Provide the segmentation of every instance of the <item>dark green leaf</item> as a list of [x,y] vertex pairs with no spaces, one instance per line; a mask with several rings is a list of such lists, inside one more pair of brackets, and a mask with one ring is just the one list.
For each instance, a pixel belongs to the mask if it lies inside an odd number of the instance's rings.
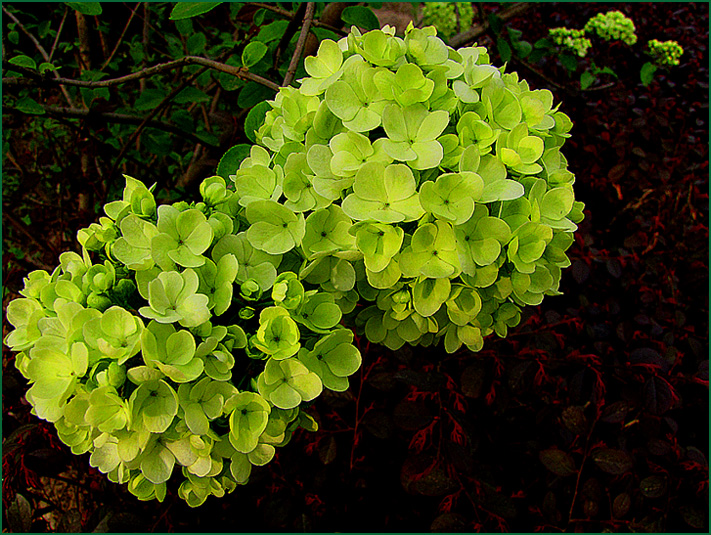
[[264,9],[260,9],[255,12],[255,13],[253,17],[253,22],[255,26],[260,26],[263,24],[267,11]]
[[251,146],[248,144],[239,144],[229,149],[222,157],[217,167],[217,174],[229,182],[229,175],[235,174],[238,169],[240,164],[245,158],[249,156]]
[[266,43],[279,39],[283,36],[285,31],[288,26],[288,21],[282,20],[271,22],[271,23],[261,28],[256,38],[256,40]]
[[575,462],[572,457],[568,453],[558,449],[552,448],[539,452],[539,458],[548,470],[557,475],[565,477],[576,474]]
[[[244,84],[243,80],[229,73],[223,72],[219,72],[217,78],[220,85],[227,91],[233,91],[243,86]],[[235,67],[241,67],[241,63],[239,59],[232,55],[225,63],[228,65]]]
[[534,49],[528,58],[529,63],[534,64],[538,63],[544,56],[548,54],[548,50],[546,49]]
[[264,56],[268,50],[268,47],[263,42],[257,41],[253,41],[247,44],[242,53],[242,63],[245,67],[249,68],[257,64]]
[[581,88],[584,90],[588,88],[595,82],[596,78],[590,71],[585,71],[581,76],[580,80]]
[[264,122],[266,114],[272,107],[266,102],[260,102],[253,107],[249,112],[245,120],[245,134],[251,142],[256,143],[256,132]]
[[57,69],[52,63],[44,62],[40,64],[38,69],[41,74],[43,74],[48,71],[56,71]]
[[199,131],[195,133],[196,137],[204,142],[208,145],[215,146],[219,146],[219,138],[213,134],[209,132],[202,130],[204,131]]
[[497,41],[497,49],[501,58],[502,62],[506,63],[510,61],[512,55],[512,51],[510,46],[506,40],[500,37]]
[[193,33],[187,40],[186,44],[188,52],[192,55],[197,55],[201,54],[204,50],[207,42],[207,39],[204,33]]
[[467,367],[462,374],[461,381],[461,389],[463,394],[468,397],[477,398],[481,396],[485,378],[486,370],[484,365],[480,363],[476,363]]
[[498,35],[502,31],[503,27],[503,22],[501,18],[494,14],[489,14],[488,19],[489,23],[494,33]]
[[655,71],[657,70],[657,67],[651,63],[647,62],[642,67],[640,73],[641,82],[645,87],[649,85],[653,79]]
[[194,129],[194,121],[192,117],[186,110],[180,109],[173,112],[170,118],[171,122],[181,129],[187,132],[192,132]]
[[191,19],[183,19],[175,21],[176,28],[180,34],[184,36],[191,35],[193,31],[193,25]]
[[151,128],[147,128],[141,135],[141,143],[145,149],[149,152],[160,156],[164,156],[170,153],[171,145],[171,138],[169,134],[163,131]]
[[361,6],[349,6],[344,9],[341,17],[344,23],[348,25],[353,25],[366,30],[372,30],[380,28],[380,24],[377,17],[369,7]]
[[509,27],[507,28],[509,36],[509,37],[512,43],[519,41],[519,40],[523,34],[523,32],[519,30]]
[[102,12],[102,8],[100,2],[65,2],[66,5],[82,14],[92,16],[100,15]]
[[134,105],[134,109],[141,111],[153,109],[167,96],[167,92],[159,89],[147,89],[139,96]]
[[16,45],[18,44],[19,40],[19,35],[18,31],[10,31],[8,34],[8,40],[12,43]]
[[531,53],[533,49],[532,45],[527,41],[519,41],[514,44],[515,51],[519,57],[524,58],[528,57]]
[[629,455],[625,452],[620,450],[608,448],[602,448],[595,451],[592,456],[593,460],[601,470],[614,475],[620,475],[630,470],[633,466],[633,462]]
[[20,55],[14,57],[9,60],[9,63],[30,69],[36,70],[37,68],[36,62],[31,58],[25,55]]
[[573,56],[569,54],[562,53],[559,58],[561,63],[566,70],[570,73],[574,72],[578,66],[578,60]]
[[548,49],[552,47],[552,43],[547,39],[543,38],[536,41],[533,46],[537,49]]
[[179,20],[194,17],[210,11],[223,2],[179,2],[174,7],[170,15],[170,20]]
[[609,74],[615,77],[615,78],[619,78],[618,77],[614,71],[610,68],[609,67],[605,67],[603,68],[598,70],[597,74]]
[[41,115],[45,114],[45,110],[36,101],[29,97],[23,97],[17,101],[15,108],[23,113],[35,115]]
[[250,108],[260,102],[274,98],[274,91],[262,85],[255,82],[248,82],[240,91],[238,99],[238,106],[241,108]]
[[186,87],[175,96],[174,102],[178,104],[182,104],[198,102],[206,102],[210,101],[210,97],[202,91],[194,87]]

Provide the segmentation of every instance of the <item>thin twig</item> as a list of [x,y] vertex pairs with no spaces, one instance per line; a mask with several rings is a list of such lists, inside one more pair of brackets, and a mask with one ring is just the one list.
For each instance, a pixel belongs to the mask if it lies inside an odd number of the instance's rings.
[[[48,106],[43,106],[46,112],[52,115],[56,115],[73,118],[101,119],[107,122],[123,124],[140,124],[144,121],[143,117],[125,114],[98,112],[93,110],[89,110],[76,108],[68,108]],[[195,143],[207,143],[191,133],[182,130],[176,126],[155,120],[150,120],[147,126],[178,135]]]
[[[199,65],[227,73],[242,79],[259,83],[275,91],[279,91],[279,86],[272,81],[250,72],[245,67],[234,67],[220,62],[197,56],[186,56],[176,60],[146,68],[131,74],[117,78],[97,81],[87,81],[56,77],[55,79],[48,79],[31,70],[7,63],[3,60],[3,67],[17,71],[27,75],[35,82],[48,82],[61,85],[67,85],[88,88],[100,88],[109,87],[148,77],[161,72],[175,69],[187,65]],[[12,77],[14,78],[3,78],[2,83],[8,85],[24,85],[23,78]]]
[[63,29],[64,25],[69,9],[70,8],[66,7],[58,29],[51,49],[48,58],[49,56],[48,62],[51,63],[52,58],[59,40],[60,35]]
[[[6,9],[4,5],[2,7],[2,11],[15,22],[20,29],[29,37],[46,62],[50,63],[50,57],[42,45],[24,26],[11,12]],[[73,101],[66,88],[61,88],[63,94],[65,98],[70,106],[74,105]],[[59,76],[56,71],[51,71],[56,80]],[[3,65],[6,63],[3,60]]]
[[106,66],[110,63],[117,51],[125,35],[127,30],[137,11],[141,4],[139,2],[134,9],[133,9],[129,18],[111,53],[98,71],[103,71]]
[[559,84],[531,65],[525,61],[521,59],[516,57],[512,57],[512,61],[521,65],[544,80],[548,84],[553,87],[567,93],[571,93],[571,90],[568,88]]
[[204,67],[187,78],[172,91],[146,116],[133,133],[129,139],[122,147],[109,174],[110,178],[113,176],[128,148],[132,143],[138,139],[142,131],[155,116],[181,91],[186,87],[192,83],[195,79],[206,71],[208,67]]
[[295,50],[290,63],[282,85],[283,86],[289,86],[293,80],[297,67],[303,53],[304,46],[312,23],[315,9],[315,2],[308,2],[306,5],[306,10],[303,21],[301,32],[297,41]]
[[[265,9],[286,18],[294,18],[295,14],[287,10],[278,7],[271,4],[252,2],[246,4]],[[348,35],[343,29],[315,19],[312,24],[313,26],[330,30],[341,35]]]
[[301,3],[298,9],[289,22],[275,50],[274,57],[273,67],[275,71],[278,69],[279,62],[283,51],[288,45],[299,27],[300,23],[299,18],[303,18],[306,7],[306,3]]
[[[450,46],[456,49],[474,41],[478,37],[484,34],[489,28],[489,21],[485,19],[478,24],[469,29],[454,36],[448,42]],[[523,13],[531,7],[531,3],[522,2],[513,4],[497,15],[503,22],[507,20]]]

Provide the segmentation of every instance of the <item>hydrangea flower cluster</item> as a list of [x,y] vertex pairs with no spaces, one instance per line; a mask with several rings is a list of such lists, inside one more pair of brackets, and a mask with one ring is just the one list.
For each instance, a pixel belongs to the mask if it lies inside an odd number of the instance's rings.
[[424,25],[432,25],[436,27],[439,35],[448,40],[457,32],[457,10],[459,13],[460,28],[464,30],[468,29],[473,24],[474,12],[471,3],[435,2],[425,2],[422,13]]
[[[343,301],[372,303],[357,312],[356,324],[369,340],[396,350],[405,343],[428,346],[443,341],[446,351],[454,352],[463,345],[476,352],[482,348],[484,337],[494,332],[501,336],[519,322],[521,306],[539,304],[545,295],[557,295],[562,268],[570,265],[564,251],[572,244],[576,223],[582,220],[582,203],[574,201],[573,177],[560,150],[572,125],[567,116],[554,107],[550,91],[530,89],[526,82],[491,65],[485,47],[470,47],[455,51],[437,38],[435,28],[416,29],[411,25],[401,39],[388,27],[361,35],[356,29],[339,42],[323,41],[315,58],[306,58],[305,67],[309,75],[299,87],[281,90],[257,135],[259,145],[235,175],[237,192],[252,224],[268,225],[285,238],[273,240],[290,248],[300,244],[288,238],[285,224],[299,225],[304,262],[298,276]],[[271,208],[250,219],[251,202]]]
[[343,392],[362,361],[352,331],[340,325],[345,315],[371,341],[395,349],[406,343],[428,346],[443,342],[445,351],[480,350],[487,334],[503,335],[519,322],[522,306],[539,304],[545,295],[555,295],[584,205],[574,199],[574,178],[560,149],[573,125],[546,90],[531,90],[525,81],[492,66],[483,46],[453,50],[436,37],[436,29],[409,27],[402,39],[389,27],[362,34],[355,28],[339,42],[323,40],[316,56],[304,59],[308,77],[279,91],[257,134],[258,143],[230,178],[210,177],[200,185],[201,201],[157,206],[150,188],[127,176],[122,199],[105,205],[105,217],[77,233],[83,254],[64,252],[55,271],[29,273],[21,297],[8,304],[7,319],[15,328],[4,340],[17,353],[16,366],[32,385],[26,396],[37,416],[55,424],[60,438],[77,454],[90,453],[90,464],[143,500],[164,499],[168,478],[181,479],[179,495],[193,507],[211,495],[220,496],[247,482],[253,466],[266,465],[299,427],[316,430],[316,422],[302,409],[325,389]]
[[[343,313],[331,293],[305,288],[294,273],[278,266],[298,265],[295,252],[287,261],[285,244],[273,245],[267,237],[275,234],[267,224],[249,225],[247,218],[262,218],[272,207],[264,202],[248,203],[249,195],[238,197],[220,176],[206,179],[200,186],[203,201],[157,206],[151,191],[141,182],[127,176],[122,200],[105,205],[106,217],[78,233],[83,255],[66,251],[52,274],[40,270],[28,274],[20,297],[7,305],[7,319],[15,328],[4,340],[16,352],[16,366],[32,385],[25,396],[37,416],[55,424],[60,439],[76,454],[90,453],[89,462],[116,483],[127,483],[129,490],[141,500],[164,499],[168,478],[182,479],[178,494],[192,506],[201,505],[209,495],[221,496],[248,481],[253,466],[266,465],[299,427],[316,430],[316,421],[299,407],[317,397],[324,388],[342,392],[348,388],[348,377],[362,364],[352,331],[339,326]],[[303,236],[303,221],[285,208],[269,216],[285,218],[285,236]]]
[[637,38],[635,26],[632,20],[627,17],[620,11],[611,11],[606,13],[599,13],[587,22],[584,29],[587,33],[594,33],[606,41],[615,40],[620,40],[629,45],[633,45],[637,42]]
[[675,41],[671,40],[663,42],[653,39],[648,42],[648,46],[649,50],[648,54],[653,57],[654,64],[661,67],[679,66],[680,62],[680,58],[684,52],[682,47]]
[[549,37],[556,45],[565,47],[574,52],[580,57],[586,57],[588,50],[592,45],[591,40],[585,37],[585,30],[568,29],[563,27],[553,28],[549,30]]

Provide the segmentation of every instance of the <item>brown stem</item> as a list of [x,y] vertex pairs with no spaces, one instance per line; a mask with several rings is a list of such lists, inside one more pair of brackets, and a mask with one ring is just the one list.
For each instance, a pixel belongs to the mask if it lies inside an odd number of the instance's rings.
[[143,120],[139,125],[126,143],[122,147],[109,174],[110,178],[113,176],[129,147],[132,143],[138,139],[142,131],[148,124],[179,92],[192,83],[195,79],[206,71],[208,67],[204,67],[186,79],[180,84],[157,105]]
[[[474,41],[478,37],[484,34],[489,28],[488,20],[484,19],[477,25],[452,37],[449,41],[449,45],[456,49]],[[514,17],[520,15],[526,11],[531,7],[531,3],[515,3],[503,11],[498,16],[503,22]]]
[[[264,3],[252,2],[247,4],[255,7],[262,8],[277,14],[286,18],[294,18],[295,14],[289,11],[270,4]],[[346,35],[347,32],[335,25],[331,19],[327,20],[313,20],[312,26],[327,29],[341,35]],[[337,2],[328,4],[324,9],[324,14],[329,7],[335,5],[338,12],[338,19],[340,19],[340,14],[345,6],[340,8],[338,4],[343,4],[348,5],[353,3],[346,3]],[[326,14],[321,17],[325,18]]]
[[299,26],[299,18],[303,18],[306,7],[306,3],[301,3],[296,13],[291,18],[275,50],[273,67],[276,72],[281,58],[281,54],[288,45]]
[[315,8],[315,2],[308,2],[306,5],[306,10],[303,21],[301,32],[297,41],[295,50],[290,63],[285,77],[281,86],[289,86],[293,80],[298,64],[301,58],[306,41],[313,19]]
[[[87,81],[56,77],[55,79],[47,79],[32,70],[13,65],[3,61],[3,66],[27,75],[35,82],[47,82],[62,85],[68,85],[89,88],[98,88],[109,87],[148,77],[161,72],[175,69],[187,65],[195,64],[227,73],[242,79],[259,83],[275,91],[280,88],[277,84],[260,76],[250,72],[245,67],[234,67],[217,61],[195,56],[186,56],[176,60],[146,68],[131,74],[112,79],[97,81]],[[3,78],[3,84],[12,85],[26,85],[22,78]]]
[[[101,112],[79,108],[74,108],[50,106],[43,105],[42,107],[48,114],[61,117],[76,118],[84,118],[88,120],[99,119],[107,122],[123,124],[140,124],[144,121],[143,117],[124,114]],[[195,143],[205,143],[205,142],[189,132],[185,132],[176,126],[155,120],[150,120],[147,126],[168,132],[182,137]],[[7,110],[19,113],[23,113],[15,108],[6,107]]]
[[102,72],[111,61],[115,55],[119,47],[122,42],[128,28],[136,13],[138,9],[141,4],[138,3],[131,13],[127,22],[112,51],[99,70]]
[[[2,7],[2,12],[6,14],[31,40],[46,62],[50,63],[50,58],[46,51],[39,41],[34,37],[14,15],[3,6]],[[66,88],[61,88],[63,94],[69,105],[74,106],[73,102]],[[55,71],[51,71],[55,79],[60,77],[56,71]],[[5,64],[4,60],[2,64]]]
[[62,32],[67,15],[70,8],[66,7],[64,12],[51,49],[48,58],[48,62],[50,62],[56,49],[56,47],[59,41],[59,38]]

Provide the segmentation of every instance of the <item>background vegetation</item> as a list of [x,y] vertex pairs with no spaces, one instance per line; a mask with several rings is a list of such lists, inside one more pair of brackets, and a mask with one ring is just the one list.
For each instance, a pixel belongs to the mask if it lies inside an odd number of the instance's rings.
[[[62,446],[48,425],[32,416],[23,397],[27,384],[14,368],[13,357],[3,346],[3,500],[6,525],[13,531],[263,531],[267,530],[362,531],[708,531],[708,4],[474,4],[473,21],[456,25],[449,44],[461,46],[475,41],[489,47],[495,64],[507,63],[536,88],[549,88],[576,125],[565,153],[576,176],[576,196],[588,206],[561,284],[566,296],[545,299],[506,340],[489,338],[482,353],[447,355],[414,348],[393,352],[363,343],[364,365],[345,394],[325,393],[311,409],[322,429],[316,434],[301,433],[244,487],[193,512],[171,490],[164,503],[141,503]],[[277,87],[303,77],[302,56],[316,51],[320,38],[344,36],[350,22],[365,28],[388,22],[403,30],[407,20],[423,18],[418,5],[396,4],[224,3],[197,17],[170,21],[174,3],[109,3],[97,4],[3,4],[3,303],[14,297],[28,271],[53,268],[61,251],[76,250],[75,231],[98,219],[98,209],[120,192],[123,172],[157,186],[160,201],[195,197],[198,181],[215,173],[225,151],[238,158]],[[552,27],[582,28],[594,14],[618,9],[634,20],[639,43],[597,42],[584,59],[540,43]],[[679,67],[658,70],[643,85],[644,45],[649,39],[676,40],[685,49]],[[139,71],[148,75],[120,83],[110,81]],[[79,81],[57,84],[56,77]]]

